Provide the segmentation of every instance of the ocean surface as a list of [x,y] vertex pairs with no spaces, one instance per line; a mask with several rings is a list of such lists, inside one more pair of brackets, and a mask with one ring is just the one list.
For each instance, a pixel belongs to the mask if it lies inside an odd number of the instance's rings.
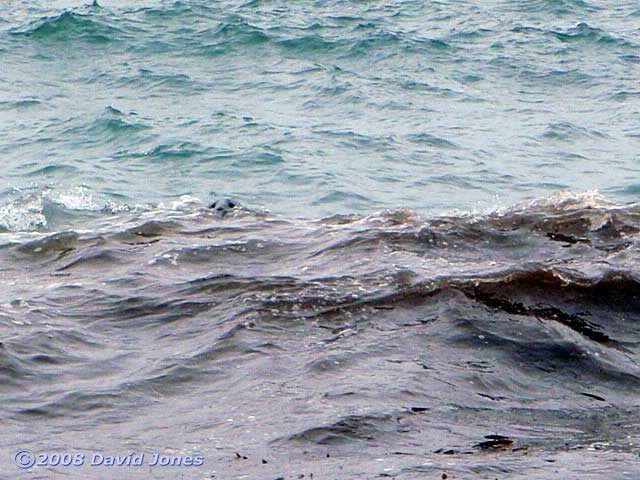
[[[640,479],[640,203],[640,5],[630,1],[537,0],[503,1],[137,1],[0,0],[0,479],[460,479]],[[143,458],[143,465],[90,465],[94,455]],[[208,208],[221,198],[236,206],[223,210]],[[172,465],[150,465],[155,454],[165,456]]]

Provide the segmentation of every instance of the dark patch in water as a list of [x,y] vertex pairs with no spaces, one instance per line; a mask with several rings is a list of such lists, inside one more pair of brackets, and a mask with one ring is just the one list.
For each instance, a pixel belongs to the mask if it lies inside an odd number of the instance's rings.
[[490,293],[483,292],[479,289],[476,289],[469,295],[475,300],[479,301],[487,306],[491,308],[498,309],[510,314],[530,316],[537,318],[548,320],[557,321],[565,325],[595,341],[602,342],[607,342],[610,340],[608,336],[599,330],[599,326],[591,323],[583,318],[589,312],[578,314],[568,314],[553,306],[526,306],[521,303],[511,301],[505,298],[495,297]]

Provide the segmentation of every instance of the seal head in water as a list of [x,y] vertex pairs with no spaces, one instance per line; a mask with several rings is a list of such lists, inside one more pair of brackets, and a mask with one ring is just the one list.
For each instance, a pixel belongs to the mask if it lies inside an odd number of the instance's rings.
[[223,217],[233,209],[239,205],[231,199],[220,199],[222,200],[217,200],[212,203],[209,208],[213,210],[216,213]]

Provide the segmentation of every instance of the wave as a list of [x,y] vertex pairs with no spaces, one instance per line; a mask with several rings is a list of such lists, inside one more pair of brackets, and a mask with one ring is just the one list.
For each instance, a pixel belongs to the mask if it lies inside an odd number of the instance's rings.
[[43,42],[63,43],[76,41],[93,44],[106,44],[123,39],[125,32],[120,28],[105,18],[91,13],[83,13],[79,11],[65,11],[59,15],[51,17],[47,17],[33,21],[30,25],[21,29],[9,31],[13,35],[26,37]]
[[220,9],[209,3],[176,1],[171,3],[165,4],[160,7],[144,7],[137,9],[127,11],[127,13],[153,21],[158,20],[166,21],[175,19],[180,21],[180,23],[185,23],[190,20],[205,19],[210,18],[215,14],[220,12]]
[[133,112],[126,114],[109,105],[99,116],[88,122],[80,121],[81,119],[73,120],[74,125],[61,130],[60,135],[64,138],[72,138],[74,144],[89,145],[95,145],[128,146],[137,145],[141,142],[152,139],[151,128]]
[[389,31],[359,24],[337,36],[337,29],[350,28],[337,26],[331,18],[302,27],[263,27],[250,12],[225,12],[216,7],[188,2],[176,2],[167,6],[129,10],[111,11],[101,7],[67,10],[58,15],[40,18],[21,28],[10,31],[12,35],[57,45],[72,42],[96,45],[117,43],[118,47],[132,53],[151,55],[198,56],[206,57],[237,54],[260,55],[266,50],[277,49],[280,54],[306,56],[327,53],[344,57],[365,56],[378,52],[391,52],[398,48],[407,52],[448,56],[457,48],[442,39],[423,37],[421,31],[405,32]]
[[590,130],[570,122],[562,122],[550,124],[542,135],[543,138],[553,140],[571,141],[578,140],[582,138],[590,138],[603,139],[608,137],[604,134],[595,130]]
[[[15,198],[0,207],[0,231],[11,232],[24,232],[53,230],[66,226],[76,225],[99,213],[107,213],[111,214],[133,210],[127,204],[119,204],[112,200],[106,199],[84,187],[72,187],[67,189],[58,189],[46,188],[18,191],[14,193]],[[52,168],[62,168],[58,165]]]
[[319,34],[307,34],[302,36],[298,35],[293,37],[277,40],[277,44],[285,50],[300,53],[327,52],[346,47],[346,41],[337,39],[328,39]]
[[637,45],[621,38],[615,37],[598,28],[593,27],[584,22],[582,22],[577,25],[564,32],[552,32],[557,39],[563,42],[581,42],[599,45],[612,45],[624,47],[629,47],[633,49],[637,49]]
[[520,0],[509,5],[509,9],[513,11],[540,12],[552,13],[556,15],[574,15],[578,12],[583,13],[593,13],[603,9],[598,5],[582,0]]
[[615,36],[599,28],[593,27],[583,21],[565,31],[545,29],[540,27],[518,25],[511,30],[514,33],[551,37],[559,41],[564,44],[574,44],[583,46],[619,47],[633,51],[638,48],[636,44],[621,37]]
[[[389,455],[389,444],[409,458],[458,454],[485,455],[506,447],[511,454],[526,451],[530,457],[601,442],[603,449],[637,456],[637,448],[618,440],[637,434],[637,393],[640,383],[637,357],[640,346],[640,206],[611,204],[595,192],[565,193],[489,212],[428,216],[409,210],[291,220],[237,206],[221,217],[192,196],[142,211],[109,215],[110,221],[61,231],[4,233],[11,241],[0,247],[0,266],[7,280],[2,286],[6,301],[0,303],[0,327],[12,333],[0,345],[0,369],[8,379],[3,386],[8,416],[19,421],[47,418],[82,429],[95,428],[95,422],[119,423],[179,401],[201,406],[203,398],[215,397],[219,402],[203,428],[201,409],[194,409],[194,435],[212,429],[230,439],[238,417],[216,411],[224,404],[241,405],[261,420],[265,444],[276,450],[292,448],[323,456],[364,449],[370,455]],[[296,405],[272,426],[271,398],[284,396]],[[605,432],[592,426],[595,421],[608,424]],[[81,206],[95,209],[96,200]]]

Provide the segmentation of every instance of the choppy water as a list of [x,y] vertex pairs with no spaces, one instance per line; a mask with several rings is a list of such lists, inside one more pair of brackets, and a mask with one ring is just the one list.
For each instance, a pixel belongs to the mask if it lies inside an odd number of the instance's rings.
[[0,149],[2,178],[9,179],[1,198],[20,196],[14,189],[86,187],[109,200],[125,204],[158,203],[187,193],[206,199],[213,194],[232,196],[255,208],[264,207],[275,213],[312,218],[334,213],[374,212],[386,208],[408,207],[431,211],[480,209],[545,196],[559,189],[598,190],[620,202],[634,201],[640,188],[637,178],[640,142],[640,8],[636,2],[557,0],[463,2],[249,1],[209,2],[107,1],[92,7],[69,1],[3,1],[0,17]]
[[[640,296],[638,173],[640,166],[640,9],[636,3],[545,0],[510,2],[192,2],[24,2],[0,0],[0,275],[0,479],[195,478],[417,478],[636,479],[640,470]],[[204,465],[196,467],[15,467],[13,454],[23,448],[39,453],[203,455]],[[207,207],[213,198],[231,197],[241,205],[223,216]]]

